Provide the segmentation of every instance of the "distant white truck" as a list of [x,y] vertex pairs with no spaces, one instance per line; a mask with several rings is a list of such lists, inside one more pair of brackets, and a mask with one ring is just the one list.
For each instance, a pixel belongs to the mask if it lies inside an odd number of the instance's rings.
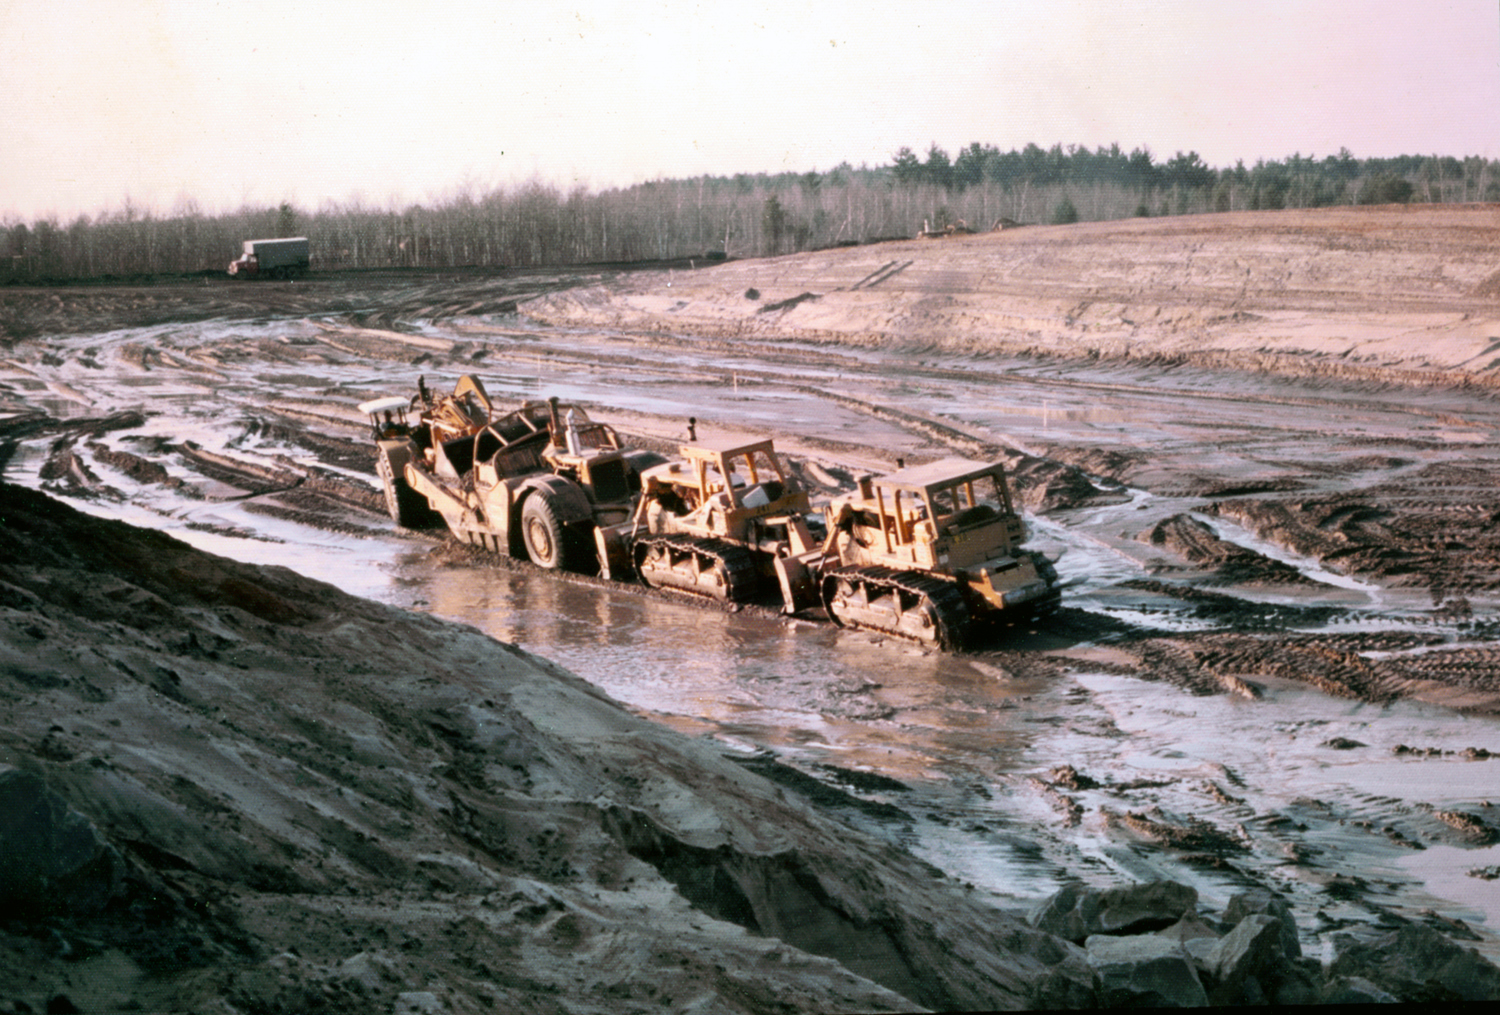
[[268,277],[278,279],[292,278],[306,273],[309,267],[309,241],[306,237],[244,240],[242,255],[228,265],[228,275],[247,278]]

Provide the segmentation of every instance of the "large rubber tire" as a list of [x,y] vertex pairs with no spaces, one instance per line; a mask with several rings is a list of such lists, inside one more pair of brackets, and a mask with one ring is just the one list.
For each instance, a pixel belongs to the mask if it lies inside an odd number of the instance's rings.
[[569,534],[559,520],[551,495],[544,491],[540,490],[531,494],[523,504],[520,518],[523,544],[530,560],[539,566],[550,569],[567,569],[571,558]]
[[377,455],[377,471],[382,481],[388,513],[396,524],[409,529],[424,529],[433,526],[435,514],[425,498],[410,487],[403,478],[395,475],[388,458],[383,452]]

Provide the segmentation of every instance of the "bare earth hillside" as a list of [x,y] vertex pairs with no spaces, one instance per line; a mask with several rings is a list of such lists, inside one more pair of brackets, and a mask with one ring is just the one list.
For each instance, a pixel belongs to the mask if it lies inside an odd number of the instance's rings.
[[625,287],[567,290],[525,304],[525,313],[548,322],[700,334],[790,338],[864,344],[891,343],[954,352],[1127,358],[1421,383],[1440,373],[1490,385],[1500,354],[1500,205],[1349,208],[1226,214],[1023,228],[940,239],[885,243],[728,264],[707,271],[635,276]]

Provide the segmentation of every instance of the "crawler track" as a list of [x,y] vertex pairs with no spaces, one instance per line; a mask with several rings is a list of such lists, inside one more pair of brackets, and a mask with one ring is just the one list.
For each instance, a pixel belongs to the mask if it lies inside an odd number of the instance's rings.
[[888,567],[840,567],[825,575],[820,587],[821,599],[829,617],[840,626],[879,632],[946,649],[961,648],[969,638],[973,624],[972,614],[960,591],[952,582],[910,571],[896,571]]
[[650,537],[636,541],[633,552],[636,571],[643,584],[652,587],[673,589],[701,597],[732,603],[741,603],[754,599],[759,592],[760,580],[754,557],[749,550],[724,540],[677,535]]

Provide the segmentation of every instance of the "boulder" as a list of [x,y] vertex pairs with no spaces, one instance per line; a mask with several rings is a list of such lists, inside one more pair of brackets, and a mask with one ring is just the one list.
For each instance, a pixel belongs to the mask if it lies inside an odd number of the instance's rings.
[[1205,963],[1208,954],[1220,940],[1221,934],[1195,912],[1189,912],[1172,925],[1155,932],[1156,936],[1179,942],[1195,961],[1201,971],[1206,968]]
[[1036,928],[1078,943],[1095,934],[1135,934],[1148,933],[1170,926],[1195,909],[1198,897],[1195,888],[1175,882],[1160,881],[1101,890],[1075,883],[1065,886],[1030,913],[1030,921]]
[[0,766],[0,889],[0,911],[23,917],[38,917],[58,913],[85,915],[96,913],[120,890],[125,872],[124,860],[86,817],[71,808],[60,795],[48,788],[40,776],[8,766]]
[[1280,922],[1274,917],[1263,914],[1252,914],[1241,920],[1231,932],[1217,942],[1204,959],[1205,972],[1213,986],[1209,997],[1216,1004],[1267,1003],[1272,993],[1272,988],[1285,977],[1288,964],[1280,939]]
[[1348,934],[1334,935],[1336,956],[1327,971],[1330,981],[1337,977],[1362,978],[1405,1003],[1436,1003],[1457,1001],[1500,1000],[1500,969],[1472,948],[1466,948],[1423,924],[1412,923],[1363,942]]
[[1309,1005],[1318,1003],[1323,985],[1323,971],[1321,962],[1310,957],[1288,958],[1287,963],[1279,969],[1279,979],[1271,984],[1271,1003],[1279,1005]]
[[1247,915],[1262,914],[1275,917],[1282,926],[1281,939],[1283,950],[1288,957],[1295,958],[1302,955],[1297,926],[1289,908],[1283,900],[1265,888],[1257,888],[1234,895],[1226,908],[1223,918],[1224,922],[1231,926],[1238,925]]
[[1207,940],[1215,943],[1223,936],[1222,932],[1216,929],[1195,911],[1189,911],[1174,923],[1154,932],[1158,936],[1183,942],[1198,940]]
[[424,990],[405,992],[397,996],[394,1009],[395,1015],[435,1015],[448,1010],[439,997],[433,992]]
[[1194,962],[1180,942],[1153,935],[1119,936],[1101,934],[1088,937],[1085,943],[1089,963],[1098,977],[1098,1002],[1101,1007],[1193,1007],[1208,1004],[1208,996],[1198,976]]
[[1340,976],[1332,979],[1326,984],[1316,1003],[1325,1004],[1347,1004],[1396,1003],[1398,999],[1364,978],[1357,976]]
[[362,951],[344,960],[338,967],[338,973],[343,981],[365,994],[374,994],[384,989],[390,984],[400,982],[400,974],[392,961],[382,953]]

